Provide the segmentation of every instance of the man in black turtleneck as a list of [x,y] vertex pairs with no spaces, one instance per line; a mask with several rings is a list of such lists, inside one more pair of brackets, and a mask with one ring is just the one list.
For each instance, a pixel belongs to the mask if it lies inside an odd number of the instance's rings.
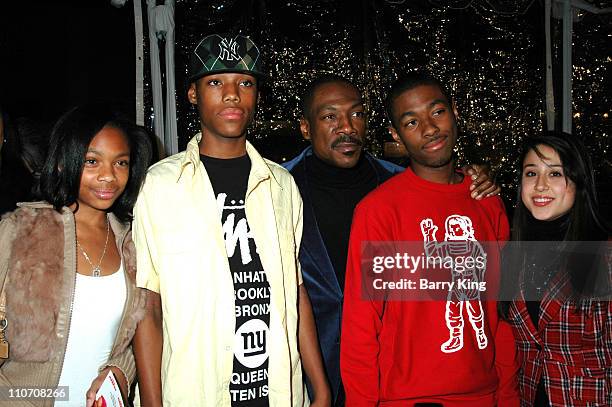
[[364,196],[392,174],[400,171],[404,168],[391,167],[389,163],[385,163],[389,167],[384,167],[376,162],[372,165],[366,156],[362,155],[353,168],[342,168],[331,165],[317,157],[316,153],[306,157],[304,165],[294,169],[293,173],[294,177],[304,177],[307,183],[315,219],[339,284],[341,290],[344,286],[344,276],[346,264],[349,235],[353,211],[356,205]]
[[[340,376],[340,333],[344,280],[351,222],[354,208],[364,196],[403,168],[389,162],[377,159],[362,150],[366,135],[366,112],[360,92],[350,81],[336,75],[327,75],[314,80],[306,89],[302,98],[303,115],[300,121],[301,134],[313,144],[308,147],[298,156],[283,165],[291,172],[301,193],[304,205],[302,241],[299,258],[302,269],[303,279],[311,300],[326,371],[331,388],[335,406],[344,406],[344,393]],[[478,199],[499,192],[479,166],[467,171],[475,178],[472,196]]]

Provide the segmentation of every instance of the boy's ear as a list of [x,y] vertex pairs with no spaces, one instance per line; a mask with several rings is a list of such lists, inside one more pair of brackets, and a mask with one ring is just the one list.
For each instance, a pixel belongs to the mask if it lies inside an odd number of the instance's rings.
[[402,141],[393,125],[389,124],[388,128],[389,132],[395,141],[401,144],[402,144]]
[[194,82],[192,82],[189,87],[187,92],[187,96],[188,100],[191,104],[197,105],[197,100],[196,83]]

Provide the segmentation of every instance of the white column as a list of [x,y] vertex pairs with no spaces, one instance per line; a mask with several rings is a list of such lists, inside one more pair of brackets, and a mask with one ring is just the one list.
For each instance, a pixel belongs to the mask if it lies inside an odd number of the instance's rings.
[[165,129],[164,138],[167,155],[172,155],[178,153],[178,140],[176,118],[176,100],[175,77],[174,50],[174,35],[175,31],[174,14],[174,0],[166,0],[165,3],[167,15],[167,22],[165,40],[165,67],[166,89]]
[[552,47],[550,23],[551,19],[551,6],[552,8],[551,0],[545,0],[545,34],[546,44],[545,42],[546,50],[546,67],[545,71],[546,77],[546,81],[545,85],[546,89],[546,110],[547,130],[554,130],[555,126],[555,109],[554,92],[553,81],[552,58]]
[[136,123],[141,126],[144,126],[144,96],[143,92],[144,78],[144,46],[142,12],[142,5],[141,0],[133,0],[134,7],[135,33],[135,44],[136,48],[135,52],[136,60],[135,91],[136,107]]
[[563,5],[563,14],[562,53],[563,57],[562,66],[562,76],[563,82],[562,97],[562,130],[568,133],[572,133],[572,75],[573,71],[572,64],[572,25],[573,21],[571,0],[564,0]]
[[[147,0],[149,34],[151,75],[151,84],[153,100],[153,115],[154,113],[153,127],[154,133],[163,149],[167,154],[164,138],[164,112],[163,101],[162,84],[157,33],[157,15],[155,11],[156,4],[156,0]],[[167,155],[165,153],[161,155]]]

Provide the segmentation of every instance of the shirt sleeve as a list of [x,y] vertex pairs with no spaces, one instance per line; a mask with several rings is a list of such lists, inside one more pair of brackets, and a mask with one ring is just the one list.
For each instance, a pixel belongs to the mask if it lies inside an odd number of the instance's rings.
[[497,233],[497,239],[500,243],[503,242],[507,242],[510,238],[510,227],[503,202],[500,197],[495,197],[497,201],[496,211],[497,221],[496,229]]
[[495,338],[495,365],[499,381],[497,395],[497,407],[519,407],[520,401],[518,380],[519,368],[518,357],[512,329],[509,323],[501,319],[498,322]]
[[160,291],[158,270],[156,269],[154,259],[155,248],[153,236],[152,220],[148,202],[151,193],[146,182],[137,200],[134,210],[134,217],[132,233],[137,255],[137,267],[136,282],[138,287],[145,288],[158,293]]
[[[499,319],[495,336],[495,365],[499,380],[498,391],[498,407],[519,407],[520,401],[518,383],[518,373],[519,369],[518,356],[514,337],[512,329],[508,322],[502,319]],[[510,228],[503,202],[499,197],[495,197],[496,201],[494,216],[497,221],[496,226],[497,239],[501,248],[510,238]]]
[[293,223],[294,230],[295,248],[294,258],[295,258],[297,274],[297,282],[298,286],[303,284],[303,280],[300,262],[299,261],[299,255],[302,237],[303,227],[303,202],[298,188],[293,179],[291,181]]
[[362,297],[361,248],[364,241],[385,239],[374,231],[376,221],[369,216],[368,211],[362,210],[358,207],[354,215],[350,238],[345,283],[345,291],[342,322],[340,359],[341,373],[346,395],[346,405],[355,407],[366,406],[377,406],[379,399],[379,364],[378,357],[380,346],[378,339],[382,326],[383,303],[367,297]]

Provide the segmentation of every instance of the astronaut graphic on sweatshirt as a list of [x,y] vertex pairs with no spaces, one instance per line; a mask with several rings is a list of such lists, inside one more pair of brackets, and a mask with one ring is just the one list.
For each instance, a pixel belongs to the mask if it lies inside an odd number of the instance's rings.
[[[473,226],[470,217],[454,214],[447,217],[445,223],[445,238],[443,242],[438,242],[436,238],[437,227],[430,218],[421,220],[420,225],[424,240],[425,256],[430,257],[452,258],[454,261],[451,269],[452,287],[449,291],[446,304],[445,316],[446,324],[449,330],[449,339],[440,345],[441,352],[448,353],[456,352],[463,348],[464,341],[463,332],[465,326],[463,311],[465,307],[472,328],[475,333],[478,349],[486,349],[488,341],[484,328],[484,313],[480,299],[479,283],[484,281],[486,266],[486,254],[480,243],[475,239]],[[484,259],[484,261],[465,261],[465,259]]]

